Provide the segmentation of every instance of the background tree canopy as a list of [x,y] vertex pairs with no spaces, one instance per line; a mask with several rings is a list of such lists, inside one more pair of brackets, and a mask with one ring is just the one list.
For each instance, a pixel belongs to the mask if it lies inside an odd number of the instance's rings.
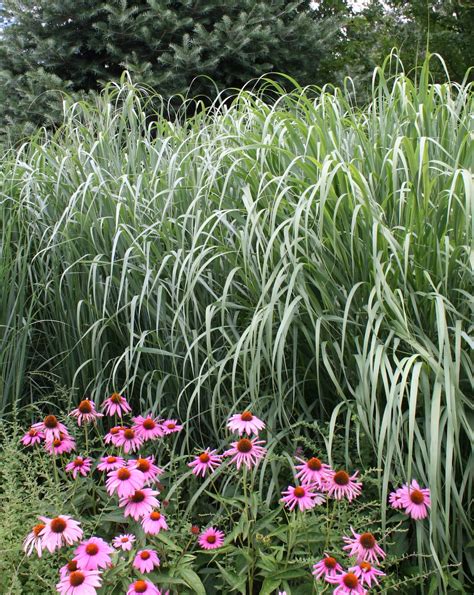
[[32,131],[39,125],[57,123],[61,118],[61,91],[78,96],[98,90],[104,82],[118,79],[124,69],[128,69],[136,82],[151,86],[166,99],[181,92],[196,95],[215,96],[217,91],[231,87],[240,87],[248,81],[268,72],[281,72],[292,76],[302,84],[322,84],[340,81],[343,76],[350,75],[359,81],[364,99],[364,84],[369,85],[371,72],[393,46],[401,46],[401,55],[406,67],[414,66],[422,57],[429,36],[430,51],[442,53],[453,79],[461,80],[472,61],[474,51],[472,37],[468,34],[474,29],[474,9],[466,2],[450,0],[381,1],[373,0],[363,3],[364,10],[355,13],[355,4],[346,0],[295,1],[215,0],[5,0],[0,10],[0,102],[3,108],[0,114],[0,134],[14,138]]
[[203,0],[113,0],[106,2],[90,0],[8,0],[4,3],[3,16],[9,24],[5,27],[0,52],[0,62],[3,102],[5,109],[2,117],[3,125],[28,120],[35,126],[44,120],[44,113],[54,120],[57,116],[47,91],[53,89],[75,92],[98,90],[103,82],[118,78],[125,68],[129,70],[136,81],[153,87],[166,98],[178,93],[185,93],[191,84],[193,95],[215,95],[217,89],[241,86],[249,80],[271,71],[286,72],[305,83],[323,80],[323,58],[330,54],[340,34],[332,18],[319,19],[310,8],[308,0],[239,1]]

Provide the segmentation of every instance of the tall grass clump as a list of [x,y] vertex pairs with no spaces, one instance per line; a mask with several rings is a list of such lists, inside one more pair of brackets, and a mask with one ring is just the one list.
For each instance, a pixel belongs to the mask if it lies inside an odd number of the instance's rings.
[[246,404],[265,413],[271,432],[296,421],[328,420],[335,427],[345,426],[346,440],[366,450],[367,440],[379,470],[382,501],[395,477],[407,480],[415,476],[431,488],[433,505],[429,531],[417,530],[419,551],[429,555],[436,566],[457,562],[472,570],[472,560],[463,548],[469,529],[468,505],[472,496],[472,350],[473,103],[472,84],[431,84],[428,59],[413,80],[402,72],[389,76],[394,57],[374,72],[372,101],[364,110],[354,106],[349,88],[300,89],[285,94],[271,80],[258,95],[244,89],[229,103],[218,104],[185,120],[168,121],[159,108],[151,119],[150,106],[155,99],[129,83],[107,87],[97,103],[76,103],[67,109],[63,127],[52,137],[40,135],[3,157],[0,167],[1,277],[0,394],[2,410],[37,399],[57,382],[70,387],[70,400],[85,393],[98,400],[113,390],[123,391],[143,408],[172,412],[191,422],[196,435],[217,436],[229,412]]

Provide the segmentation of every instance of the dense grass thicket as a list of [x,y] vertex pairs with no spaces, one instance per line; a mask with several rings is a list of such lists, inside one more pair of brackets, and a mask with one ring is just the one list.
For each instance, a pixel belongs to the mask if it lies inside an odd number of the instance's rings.
[[466,549],[473,474],[469,407],[472,397],[472,322],[473,130],[473,85],[431,84],[427,62],[414,83],[404,73],[389,78],[386,67],[374,72],[373,102],[363,111],[352,104],[350,92],[339,89],[299,89],[283,95],[271,81],[259,96],[243,90],[231,104],[216,106],[180,123],[146,116],[149,97],[131,84],[107,88],[96,104],[75,104],[68,109],[63,127],[51,138],[39,135],[18,150],[6,153],[0,164],[1,282],[0,325],[0,404],[3,411],[46,398],[56,384],[70,388],[68,408],[83,393],[100,402],[108,392],[121,391],[143,409],[172,413],[191,423],[195,436],[216,437],[230,411],[249,405],[263,415],[274,433],[297,421],[324,420],[345,427],[346,441],[372,451],[374,460],[351,461],[360,465],[376,463],[383,502],[394,477],[417,478],[431,488],[433,506],[429,531],[418,530],[419,552],[432,555],[433,564],[470,563]]

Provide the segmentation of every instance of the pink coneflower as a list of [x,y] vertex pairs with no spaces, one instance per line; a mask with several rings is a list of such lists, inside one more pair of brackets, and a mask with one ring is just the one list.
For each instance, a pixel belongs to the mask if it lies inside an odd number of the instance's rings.
[[61,433],[59,438],[55,438],[52,440],[46,440],[44,446],[45,449],[49,454],[54,455],[68,454],[76,449],[76,444],[73,438],[67,434]]
[[79,427],[83,423],[90,423],[95,421],[99,418],[103,417],[102,413],[97,412],[94,402],[88,399],[83,399],[79,404],[77,408],[72,410],[69,414],[72,417],[76,417]]
[[122,457],[112,456],[105,456],[100,459],[100,463],[97,465],[97,469],[101,471],[110,471],[118,469],[126,466],[126,462]]
[[154,459],[153,455],[145,458],[141,457],[137,459],[132,459],[128,461],[127,466],[137,469],[142,472],[145,480],[145,484],[150,484],[157,480],[158,476],[162,474],[165,471],[154,464]]
[[404,488],[399,488],[389,494],[389,503],[391,507],[395,509],[399,509],[403,508],[403,504],[402,500],[404,493]]
[[183,426],[179,424],[178,423],[176,419],[167,419],[162,422],[161,425],[164,434],[167,435],[177,432],[178,432],[183,429]]
[[84,423],[90,423],[103,416],[103,414],[96,411],[94,402],[88,399],[84,399],[79,403],[78,407],[70,412],[69,415],[77,418],[78,425],[80,426]]
[[406,513],[414,519],[417,520],[426,518],[428,514],[428,510],[431,506],[430,492],[429,488],[421,488],[416,480],[412,480],[410,486],[406,485],[402,488],[401,501]]
[[62,595],[97,595],[96,587],[101,587],[101,581],[100,572],[98,571],[77,570],[65,575],[56,586],[57,591]]
[[359,472],[355,472],[351,477],[345,470],[340,470],[338,471],[332,471],[328,472],[326,487],[328,494],[336,499],[341,499],[346,498],[350,501],[361,494],[362,483],[355,481]]
[[312,574],[318,579],[328,576],[336,576],[338,573],[343,571],[342,567],[337,561],[334,557],[325,554],[325,557],[317,563],[313,565],[313,569]]
[[37,549],[36,550],[38,557],[42,557],[43,545],[42,538],[40,534],[45,527],[45,523],[41,523],[34,526],[31,532],[28,534],[23,542],[23,550],[28,557],[32,554],[33,549]]
[[143,487],[145,479],[143,473],[136,469],[127,467],[121,467],[121,468],[108,472],[108,478],[106,482],[107,491],[111,496],[116,490],[119,497],[123,498],[132,494],[137,490]]
[[141,438],[145,441],[152,440],[163,436],[164,432],[159,419],[158,418],[154,418],[150,415],[146,416],[147,417],[142,416],[132,417],[134,424],[133,428]]
[[309,485],[304,485],[295,487],[290,485],[287,490],[283,492],[284,497],[282,499],[286,507],[292,510],[297,506],[301,512],[314,508],[317,504],[318,505],[324,502],[324,497],[320,494],[313,491],[314,487]]
[[193,474],[204,477],[207,471],[213,473],[215,469],[219,467],[222,459],[222,455],[214,454],[218,451],[208,448],[203,452],[194,458],[195,459],[187,465],[192,469]]
[[60,573],[60,578],[63,579],[73,572],[78,571],[79,569],[78,565],[76,560],[69,560],[65,565],[61,567],[59,571]]
[[298,478],[302,484],[314,484],[320,489],[325,489],[325,487],[328,475],[331,470],[330,466],[321,462],[321,460],[316,457],[312,457],[308,459],[304,459],[296,456],[296,460],[302,463],[294,468],[299,471],[296,474],[296,478]]
[[131,412],[131,408],[127,401],[124,397],[117,393],[114,393],[102,403],[102,409],[105,409],[105,413],[109,416],[113,416],[116,415],[121,418],[123,413],[127,413]]
[[27,433],[21,438],[21,443],[26,446],[33,446],[42,442],[45,437],[44,433],[32,427],[31,427]]
[[129,587],[127,591],[127,595],[140,595],[144,593],[147,595],[161,595],[161,592],[157,589],[155,585],[149,581],[140,579],[129,585]]
[[116,438],[111,441],[117,446],[123,447],[125,453],[133,452],[137,450],[141,447],[143,443],[143,439],[131,428],[126,428],[118,434]]
[[238,441],[231,444],[232,448],[228,450],[224,453],[224,456],[232,456],[231,462],[236,464],[238,470],[243,463],[249,469],[253,466],[258,464],[261,459],[265,456],[267,449],[259,445],[266,443],[262,440],[254,439],[243,438]]
[[154,568],[160,566],[160,560],[155,551],[154,550],[146,549],[137,552],[133,562],[133,567],[137,569],[142,573],[147,573],[152,572]]
[[348,569],[348,572],[353,572],[360,580],[363,586],[372,587],[372,581],[375,585],[379,585],[378,577],[386,576],[386,574],[380,570],[376,568],[368,562],[364,561],[355,566]]
[[378,544],[373,534],[369,532],[365,532],[361,534],[356,533],[351,526],[351,528],[354,538],[346,537],[343,538],[347,545],[343,547],[343,550],[347,551],[349,556],[354,556],[357,558],[357,562],[366,561],[374,563],[379,563],[379,556],[382,560],[385,558],[386,554]]
[[94,570],[110,566],[112,562],[110,556],[114,551],[110,545],[101,538],[96,537],[92,537],[81,543],[74,551],[74,559],[77,563],[79,569],[90,570]]
[[104,441],[107,445],[111,443],[117,446],[123,432],[126,428],[122,426],[116,426],[112,428],[111,428],[109,432],[104,436]]
[[124,514],[125,517],[130,516],[137,521],[141,518],[150,513],[154,507],[159,507],[159,501],[153,496],[158,495],[158,491],[153,490],[150,488],[143,488],[137,490],[133,493],[125,497],[120,499],[119,504],[120,507],[125,507]]
[[141,522],[143,529],[146,534],[153,535],[158,534],[161,530],[168,531],[168,526],[164,515],[158,511],[154,511],[154,510],[142,517]]
[[123,534],[116,537],[112,540],[112,544],[114,548],[123,550],[124,551],[129,551],[132,549],[132,545],[136,539],[133,534]]
[[218,530],[213,527],[210,527],[201,533],[198,539],[198,542],[202,549],[210,550],[219,548],[223,545],[224,541],[224,534],[222,531]]
[[32,425],[31,428],[39,431],[44,433],[45,439],[47,441],[51,441],[56,438],[60,438],[61,433],[68,436],[68,431],[66,426],[59,421],[55,415],[49,415],[44,418],[42,422],[39,422]]
[[265,423],[260,419],[247,410],[240,414],[235,414],[230,417],[227,423],[227,426],[231,431],[236,432],[240,435],[244,433],[251,436],[251,434],[258,435],[259,431],[265,429]]
[[69,515],[60,515],[52,519],[45,517],[38,517],[44,522],[45,526],[40,533],[43,541],[42,545],[52,553],[64,545],[70,545],[75,542],[80,540],[83,536],[83,532],[78,521],[73,520]]
[[333,592],[334,595],[364,595],[368,592],[363,587],[359,579],[355,573],[351,572],[343,572],[341,574],[325,577],[326,581],[333,584],[338,585]]
[[65,468],[66,472],[71,472],[75,480],[78,474],[85,476],[88,474],[91,468],[92,460],[91,458],[76,457],[73,461],[67,464]]

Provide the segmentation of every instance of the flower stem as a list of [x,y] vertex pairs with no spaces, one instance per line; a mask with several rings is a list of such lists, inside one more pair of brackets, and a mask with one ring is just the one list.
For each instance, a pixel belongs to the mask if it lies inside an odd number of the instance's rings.
[[179,567],[179,564],[181,560],[184,556],[185,554],[188,550],[191,544],[194,540],[194,539],[192,536],[183,549],[180,555],[175,564],[176,567]]
[[328,549],[329,541],[330,525],[329,506],[329,497],[326,497],[326,514],[327,518],[326,529],[326,535],[325,550],[327,550]]
[[57,457],[55,452],[54,451],[54,445],[53,447],[53,467],[55,482],[57,490],[57,493],[59,493],[59,479],[57,467]]
[[87,456],[89,454],[88,435],[88,428],[87,423],[84,424],[85,438],[85,450]]
[[244,466],[243,471],[243,487],[245,507],[245,515],[247,530],[247,549],[250,561],[251,560],[248,572],[249,593],[253,593],[254,567],[253,537],[250,525],[249,510],[249,496],[247,488],[247,468],[248,467]]

